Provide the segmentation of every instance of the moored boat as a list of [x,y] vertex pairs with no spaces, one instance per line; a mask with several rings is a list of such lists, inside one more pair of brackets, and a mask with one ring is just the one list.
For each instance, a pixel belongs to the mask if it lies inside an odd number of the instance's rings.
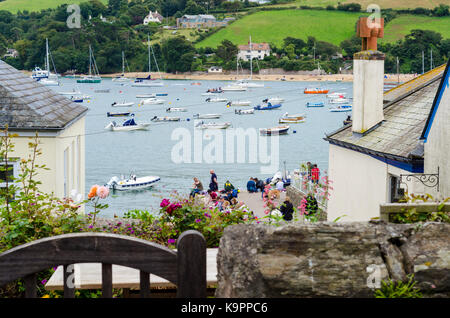
[[255,110],[269,110],[279,108],[283,105],[279,104],[274,104],[268,103],[266,104],[261,104],[254,107]]
[[152,98],[147,98],[149,99],[144,99],[140,101],[140,105],[147,105],[145,104],[151,105],[158,104],[162,104],[166,101],[162,99]]
[[328,102],[331,104],[344,104],[349,102],[349,99],[345,98],[335,98],[337,99],[333,99]]
[[247,91],[247,87],[239,85],[228,85],[224,87],[221,89],[224,91]]
[[254,109],[252,108],[250,109],[235,109],[235,114],[241,115],[254,114]]
[[151,121],[156,122],[173,122],[180,121],[180,117],[170,117],[166,116],[162,117],[154,116],[151,120]]
[[225,102],[228,100],[225,98],[218,97],[214,97],[212,98],[208,98],[204,101],[209,102]]
[[221,114],[196,114],[192,116],[195,118],[200,119],[217,119],[221,117]]
[[202,121],[197,123],[196,123],[195,127],[199,129],[225,129],[231,126],[231,124],[230,122],[220,123],[213,123],[215,122],[206,123]]
[[187,112],[187,109],[186,108],[170,107],[166,109],[166,112]]
[[323,89],[317,88],[311,89],[313,88],[305,88],[304,90],[304,94],[326,94],[330,91],[327,89]]
[[324,103],[322,102],[313,103],[307,102],[306,105],[306,107],[324,107]]
[[132,115],[130,116],[134,116],[134,114],[132,114],[129,112],[107,112],[107,117],[126,117]]
[[231,101],[227,103],[227,106],[248,106],[252,103],[249,101],[243,101],[237,100],[239,101]]
[[161,179],[157,176],[147,176],[138,178],[134,175],[132,175],[127,179],[124,178],[120,179],[116,176],[112,177],[108,183],[106,184],[110,189],[122,191],[127,190],[136,190],[151,187]]
[[285,101],[284,98],[276,97],[270,97],[272,98],[267,98],[262,101],[262,102],[266,103],[269,102],[273,104],[276,104],[281,103]]
[[105,128],[106,130],[117,131],[122,131],[143,130],[147,130],[150,123],[146,123],[138,124],[135,122],[134,118],[130,118],[132,119],[126,120],[122,125],[118,125],[115,121],[109,123]]
[[345,112],[352,111],[352,106],[350,105],[340,105],[333,108],[330,108],[329,111],[332,112]]
[[287,134],[290,127],[291,126],[285,125],[284,126],[280,126],[269,128],[260,128],[259,130],[261,135],[282,135]]
[[279,119],[279,123],[302,123],[306,121],[306,116],[305,116],[302,114],[288,115],[290,114],[286,113]]
[[123,103],[119,103],[115,102],[112,104],[111,105],[111,106],[116,107],[129,107],[134,105],[134,102],[126,102],[124,101]]

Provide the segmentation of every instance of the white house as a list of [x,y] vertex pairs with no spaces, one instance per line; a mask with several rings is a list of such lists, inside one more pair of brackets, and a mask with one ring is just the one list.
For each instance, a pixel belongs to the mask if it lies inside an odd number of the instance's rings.
[[270,45],[267,43],[251,43],[251,47],[250,48],[250,43],[246,45],[239,45],[238,48],[239,50],[238,55],[238,59],[241,59],[245,61],[249,61],[251,59],[257,59],[262,60],[265,56],[269,56],[270,54]]
[[6,49],[6,55],[5,53],[4,58],[8,57],[17,58],[19,55],[17,50],[9,48]]
[[222,73],[223,69],[220,67],[215,66],[211,66],[208,70],[208,73]]
[[143,23],[145,25],[149,25],[147,24],[152,22],[155,23],[162,23],[163,19],[163,16],[156,11],[154,12],[150,11],[148,15],[144,18]]
[[354,87],[352,117],[353,122],[327,135],[325,139],[329,142],[329,176],[333,188],[328,204],[328,220],[333,220],[340,216],[347,215],[342,221],[367,221],[380,215],[380,204],[396,202],[404,191],[417,194],[429,193],[435,196],[450,197],[450,138],[450,129],[447,124],[450,120],[450,102],[448,84],[448,64],[435,69],[383,94],[384,55],[377,51],[363,51],[354,55]]
[[[85,118],[88,108],[77,104],[67,98],[52,91],[4,62],[0,60],[0,129],[4,129],[7,125],[10,133],[14,133],[19,136],[13,138],[14,150],[10,155],[15,161],[7,164],[13,168],[12,175],[19,176],[19,159],[27,159],[30,153],[28,146],[31,137],[37,132],[39,137],[39,147],[42,151],[42,155],[37,158],[37,164],[41,165],[45,164],[49,170],[39,171],[38,180],[43,183],[38,186],[41,191],[47,193],[53,193],[60,198],[68,198],[73,189],[82,194],[85,190]],[[0,183],[0,188],[5,187],[5,183]],[[4,159],[0,164],[5,164]]]

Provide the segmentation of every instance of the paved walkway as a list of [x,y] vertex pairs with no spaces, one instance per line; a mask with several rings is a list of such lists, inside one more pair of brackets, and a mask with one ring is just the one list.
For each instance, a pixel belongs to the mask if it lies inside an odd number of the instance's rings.
[[[246,191],[241,191],[238,196],[238,200],[244,202],[254,213],[258,218],[266,216],[264,212],[265,208],[264,207],[264,201],[263,201],[261,196],[261,192],[254,193],[250,193]],[[283,202],[284,202],[285,196],[286,196],[286,192],[282,192],[280,196],[280,199],[275,201],[279,204]]]

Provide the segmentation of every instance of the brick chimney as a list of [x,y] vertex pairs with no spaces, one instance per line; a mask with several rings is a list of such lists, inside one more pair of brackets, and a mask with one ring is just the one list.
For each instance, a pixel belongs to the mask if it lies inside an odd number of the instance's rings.
[[365,17],[359,19],[357,27],[357,35],[362,38],[362,51],[355,53],[353,59],[353,72],[354,76],[353,85],[352,129],[354,133],[362,134],[384,120],[383,110],[384,69],[385,54],[377,50],[377,39],[383,37],[384,33],[384,19],[380,18],[375,21]]

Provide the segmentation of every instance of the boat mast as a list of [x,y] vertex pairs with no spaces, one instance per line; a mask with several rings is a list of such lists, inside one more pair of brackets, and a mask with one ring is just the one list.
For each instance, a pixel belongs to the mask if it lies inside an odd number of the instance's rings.
[[124,57],[124,51],[122,51],[122,74],[124,77],[125,65],[124,60],[125,62]]
[[148,59],[149,69],[149,73],[151,73],[151,53],[150,42],[149,33],[148,35]]
[[91,45],[89,45],[89,76],[91,76],[92,70],[91,72],[92,62],[92,52]]
[[250,39],[250,81],[252,78],[252,66],[253,52],[252,47],[251,36],[249,37]]
[[50,76],[49,58],[49,53],[48,38],[46,38],[46,64],[47,76]]

